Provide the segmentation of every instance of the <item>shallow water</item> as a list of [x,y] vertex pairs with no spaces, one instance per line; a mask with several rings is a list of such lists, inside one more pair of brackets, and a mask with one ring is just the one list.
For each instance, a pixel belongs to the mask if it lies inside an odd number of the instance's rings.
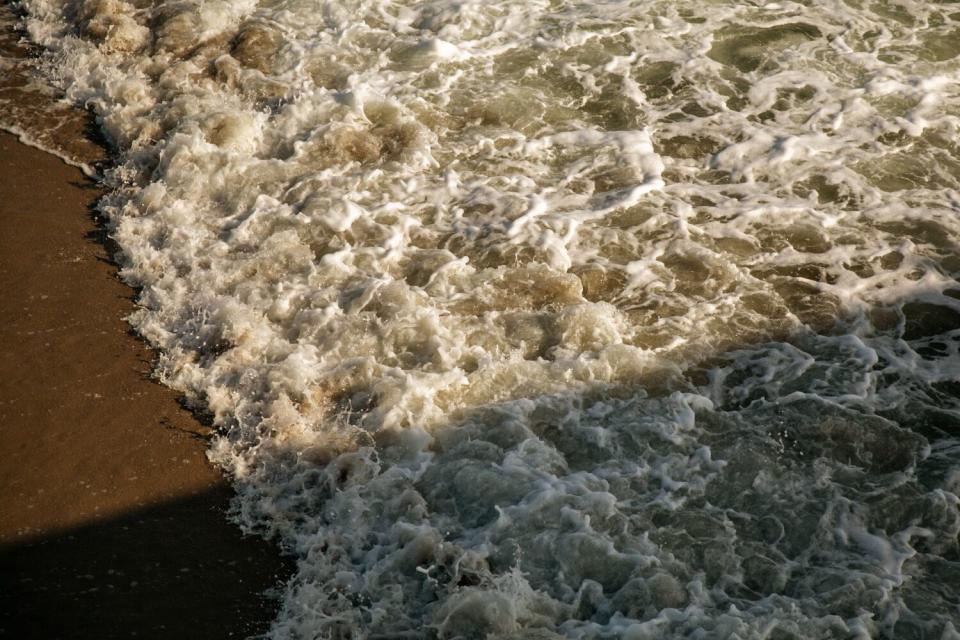
[[133,325],[163,352],[158,372],[222,429],[210,456],[236,479],[236,519],[249,529],[278,538],[299,560],[272,637],[723,638],[957,638],[960,621],[960,427],[957,398],[960,381],[960,153],[960,3],[839,1],[775,2],[302,2],[158,2],[25,0],[31,37],[48,47],[43,71],[72,100],[92,107],[118,158],[102,208],[123,251],[123,277],[142,290]]
[[36,72],[38,63],[39,48],[28,41],[13,6],[6,4],[0,6],[0,129],[18,136],[21,142],[44,150],[79,168],[92,177],[96,175],[95,165],[105,159],[104,149],[98,146],[91,135],[84,135],[89,128],[89,120],[86,114],[65,100],[61,100],[60,92],[45,78]]

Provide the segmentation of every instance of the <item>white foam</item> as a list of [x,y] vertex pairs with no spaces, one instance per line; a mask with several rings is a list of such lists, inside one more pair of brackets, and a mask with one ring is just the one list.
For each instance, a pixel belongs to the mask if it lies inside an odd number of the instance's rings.
[[[115,191],[102,204],[125,256],[123,276],[143,289],[133,325],[163,352],[158,373],[224,429],[209,455],[236,479],[238,520],[251,530],[279,537],[299,562],[272,636],[609,637],[925,637],[954,629],[934,566],[955,551],[960,518],[949,421],[960,417],[949,390],[960,378],[955,317],[960,170],[953,157],[960,115],[951,36],[958,20],[930,3],[899,3],[896,12],[831,2],[725,3],[243,2],[163,3],[151,8],[92,5],[70,26],[58,0],[27,0],[32,35],[50,49],[44,68],[72,100],[91,105],[120,154],[119,166],[105,178]],[[115,22],[128,34],[115,43],[84,21]]]

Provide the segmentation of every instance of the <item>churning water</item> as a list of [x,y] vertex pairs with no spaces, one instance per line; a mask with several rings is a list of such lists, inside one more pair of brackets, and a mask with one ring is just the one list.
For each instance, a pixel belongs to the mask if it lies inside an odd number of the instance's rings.
[[93,107],[117,157],[101,207],[123,252],[123,278],[142,289],[133,325],[162,351],[160,375],[221,427],[210,456],[236,479],[236,517],[245,527],[277,538],[299,561],[271,635],[276,638],[960,638],[960,148],[960,3],[928,0],[544,0],[520,1],[284,0],[24,0],[30,34],[48,49],[43,68],[71,100]]

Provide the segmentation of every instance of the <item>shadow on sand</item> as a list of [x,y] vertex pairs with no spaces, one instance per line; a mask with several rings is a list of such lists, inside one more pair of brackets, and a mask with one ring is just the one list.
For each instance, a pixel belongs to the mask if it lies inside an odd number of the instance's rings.
[[243,638],[266,631],[279,603],[271,596],[291,569],[277,559],[277,548],[256,537],[241,537],[223,515],[232,492],[227,486],[132,512],[116,517],[23,542],[0,547],[0,637],[14,639],[90,639],[127,638],[190,639]]

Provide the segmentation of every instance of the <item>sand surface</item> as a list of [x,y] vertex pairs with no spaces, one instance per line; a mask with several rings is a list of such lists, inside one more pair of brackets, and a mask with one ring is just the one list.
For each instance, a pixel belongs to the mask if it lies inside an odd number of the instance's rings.
[[101,192],[79,170],[0,132],[0,504],[0,638],[237,638],[265,629],[277,604],[261,594],[287,574],[276,548],[242,533],[223,517],[232,491],[204,457],[207,429],[179,405],[177,394],[150,379],[152,352],[130,332],[123,318],[133,310],[132,291],[118,280],[108,255],[109,244],[94,220],[91,207]]

